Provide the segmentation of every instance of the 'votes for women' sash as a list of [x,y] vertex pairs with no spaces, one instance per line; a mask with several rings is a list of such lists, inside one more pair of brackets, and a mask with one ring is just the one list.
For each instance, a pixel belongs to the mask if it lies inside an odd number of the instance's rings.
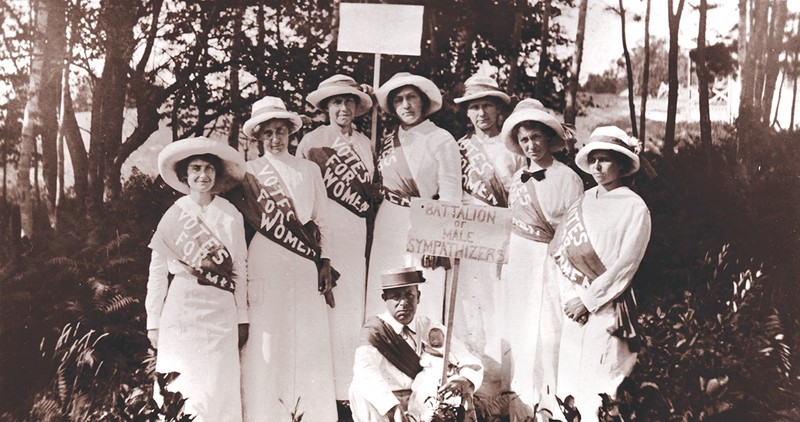
[[363,342],[374,347],[394,366],[413,380],[422,370],[419,357],[416,352],[401,335],[397,334],[389,325],[378,317],[371,317],[366,322],[363,329]]
[[[591,244],[584,222],[582,211],[582,199],[575,202],[567,211],[564,222],[560,225],[551,246],[550,252],[564,276],[572,282],[581,285],[585,282],[591,284],[597,277],[606,272],[606,267],[602,262]],[[630,285],[614,302],[616,317],[615,324],[607,330],[610,334],[628,342],[631,351],[637,351],[640,346],[635,325],[636,302],[632,287]]]
[[548,243],[552,240],[555,233],[555,229],[546,219],[537,195],[534,183],[534,179],[530,179],[524,183],[515,180],[511,186],[510,198],[512,214],[512,232],[527,239],[544,243]]
[[457,141],[461,154],[462,184],[464,191],[491,206],[508,207],[508,193],[496,173],[495,169],[482,145],[471,137],[463,137]]
[[353,148],[352,144],[338,135],[330,147],[311,148],[308,153],[308,159],[316,163],[321,169],[328,196],[347,209],[362,218],[367,216],[371,206],[371,192],[372,188],[369,171],[364,163]]
[[230,253],[221,241],[209,228],[200,217],[191,213],[177,204],[166,212],[150,243],[150,248],[175,259],[191,274],[197,278],[199,284],[212,286],[231,292],[235,291],[235,283],[233,279],[233,261]]
[[401,146],[397,130],[385,138],[384,138],[379,156],[378,167],[382,180],[381,187],[381,194],[387,200],[397,205],[408,207],[410,206],[410,197],[420,197],[418,188],[413,178]]

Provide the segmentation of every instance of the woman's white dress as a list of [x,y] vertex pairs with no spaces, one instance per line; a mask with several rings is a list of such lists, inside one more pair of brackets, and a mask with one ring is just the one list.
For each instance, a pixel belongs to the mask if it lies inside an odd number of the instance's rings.
[[563,276],[552,258],[548,260],[548,270],[560,284],[562,304],[578,296],[590,312],[587,322],[583,325],[565,318],[561,340],[558,373],[558,396],[572,395],[584,421],[597,421],[597,410],[601,404],[600,392],[615,398],[616,390],[624,378],[631,373],[636,362],[637,354],[629,350],[627,343],[609,334],[607,330],[614,325],[615,317],[613,302],[630,284],[644,255],[650,237],[651,222],[648,208],[642,199],[627,187],[620,187],[597,197],[598,187],[586,191],[582,206],[584,226],[592,246],[606,268],[606,272],[597,277],[590,285],[577,285]]
[[[509,262],[502,270],[501,283],[501,297],[506,306],[503,311],[504,341],[507,345],[510,359],[510,387],[520,398],[510,403],[510,415],[521,420],[533,416],[533,408],[538,403],[551,410],[558,409],[554,398],[556,378],[558,350],[563,314],[560,305],[558,284],[555,280],[544,277],[544,266],[549,244],[528,239],[512,232],[510,241]],[[540,181],[532,179],[537,197],[545,218],[555,229],[567,209],[583,192],[583,184],[578,175],[566,165],[554,160],[553,164],[546,170],[544,179]],[[530,206],[516,195],[518,189],[522,184],[520,177],[522,171],[518,171],[513,177],[509,201],[511,208]],[[534,163],[529,171],[541,169]]]
[[[249,245],[248,261],[250,337],[242,352],[242,388],[245,421],[290,421],[298,399],[297,412],[303,412],[303,421],[335,421],[337,417],[330,331],[327,307],[324,298],[318,291],[318,273],[315,263],[288,250],[257,232]],[[319,168],[312,162],[286,154],[276,157],[268,154],[247,163],[247,172],[257,175],[267,159],[280,175],[294,204],[298,220],[304,224],[313,219],[319,226],[322,236],[322,257],[326,257],[328,233],[326,220],[327,198]]]
[[[223,198],[216,197],[206,207],[202,207],[185,195],[173,205],[200,217],[225,246],[233,258],[235,289],[234,293],[212,286],[202,285],[176,260],[154,250],[151,259],[146,299],[147,329],[159,329],[156,363],[156,371],[160,373],[179,372],[180,376],[168,387],[169,391],[182,393],[187,400],[183,412],[196,416],[194,420],[200,422],[241,421],[240,369],[238,343],[238,323],[247,323],[246,248],[242,215],[234,206]],[[168,272],[175,275],[170,284],[167,277]],[[159,401],[161,397],[157,391],[155,397]]]
[[[428,120],[426,120],[409,130],[398,129],[399,140],[414,181],[422,198],[432,198],[438,194],[438,200],[457,203],[461,203],[461,188],[460,155],[458,147],[452,135]],[[371,249],[366,297],[366,318],[382,313],[386,308],[381,296],[381,274],[386,271],[406,266],[417,266],[421,268],[421,256],[406,252],[407,238],[410,225],[410,209],[384,200],[379,208],[376,219],[373,242]],[[443,307],[445,292],[445,269],[439,268],[435,270],[424,269],[423,274],[427,281],[419,287],[422,294],[417,312],[439,323],[443,322]]]
[[[353,367],[355,350],[359,344],[360,333],[364,315],[366,280],[366,220],[355,214],[334,200],[328,198],[328,221],[335,222],[329,225],[326,247],[333,266],[341,275],[334,290],[336,307],[328,310],[333,350],[333,358],[337,400],[347,400],[349,388],[353,375]],[[309,150],[313,148],[328,147],[338,138],[351,146],[366,166],[371,179],[374,169],[373,155],[369,138],[354,130],[350,136],[342,134],[338,125],[324,125],[305,135],[298,147],[296,156],[307,159]]]

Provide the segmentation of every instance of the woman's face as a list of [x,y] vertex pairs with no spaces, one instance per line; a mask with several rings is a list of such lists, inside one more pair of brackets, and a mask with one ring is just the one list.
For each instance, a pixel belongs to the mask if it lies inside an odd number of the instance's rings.
[[423,119],[423,101],[419,93],[413,87],[407,86],[400,89],[395,95],[392,100],[395,112],[404,127],[409,127],[417,124]]
[[589,169],[593,177],[598,184],[607,187],[614,187],[621,181],[621,165],[612,155],[609,151],[599,150],[589,152],[588,159]]
[[259,125],[256,135],[257,139],[263,141],[267,151],[273,154],[280,154],[287,150],[290,129],[285,121],[276,119],[273,119]]
[[199,158],[195,158],[188,163],[187,170],[187,183],[191,191],[199,193],[206,193],[211,191],[215,183],[216,175],[216,170],[212,163]]
[[532,128],[530,129],[523,126],[519,128],[517,135],[517,141],[525,156],[538,164],[546,162],[553,156],[549,149],[549,136],[539,128]]
[[467,114],[474,127],[484,132],[488,132],[497,129],[499,111],[497,105],[491,100],[483,98],[470,101],[467,110]]
[[355,113],[358,103],[356,98],[352,95],[336,95],[329,98],[327,102],[327,109],[330,121],[335,124],[341,127],[349,127],[355,117]]

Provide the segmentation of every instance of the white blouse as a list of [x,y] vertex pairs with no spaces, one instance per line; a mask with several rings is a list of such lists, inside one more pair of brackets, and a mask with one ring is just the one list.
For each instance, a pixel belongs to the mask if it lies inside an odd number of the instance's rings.
[[461,175],[460,154],[458,146],[453,136],[445,130],[437,126],[429,120],[426,120],[406,131],[400,126],[398,134],[401,146],[413,178],[422,198],[431,198],[438,193],[440,201],[461,202]]
[[330,147],[337,137],[342,139],[351,145],[353,149],[365,165],[370,175],[374,173],[375,164],[370,139],[363,134],[355,130],[349,135],[342,133],[338,125],[323,125],[310,132],[305,135],[297,147],[296,156],[301,158],[308,159],[309,150],[313,148]]
[[[503,140],[499,134],[497,136],[484,138],[474,135],[471,136],[472,141],[482,146],[494,168],[497,177],[508,192],[512,183],[513,176],[517,171],[525,166],[525,158],[512,152],[506,148]],[[467,204],[480,205],[486,205],[486,203],[468,194],[464,194],[464,201]]]
[[[537,197],[545,217],[552,226],[556,228],[569,207],[583,194],[583,183],[579,176],[569,167],[555,159],[552,165],[546,169],[545,178],[540,181],[533,180]],[[522,173],[521,168],[513,177],[509,198],[509,204],[513,203],[517,195],[516,191],[523,186],[520,177]],[[536,171],[542,168],[532,161],[528,171]]]

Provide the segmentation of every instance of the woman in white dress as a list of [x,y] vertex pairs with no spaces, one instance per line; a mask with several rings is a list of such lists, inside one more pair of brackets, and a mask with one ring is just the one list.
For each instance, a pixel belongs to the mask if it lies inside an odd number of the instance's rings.
[[609,126],[595,129],[586,145],[576,154],[576,163],[581,170],[592,175],[598,185],[588,191],[568,209],[551,245],[549,267],[560,285],[563,310],[565,316],[560,350],[558,380],[559,397],[573,396],[584,421],[597,421],[602,392],[614,399],[619,385],[631,372],[637,359],[638,339],[632,321],[635,321],[635,302],[631,282],[643,257],[650,237],[651,223],[648,208],[642,199],[625,185],[628,177],[639,170],[638,141],[617,127]]
[[565,211],[583,193],[583,185],[578,175],[567,166],[554,159],[553,153],[564,148],[568,133],[538,100],[526,99],[520,102],[503,125],[502,136],[508,149],[525,158],[529,164],[513,176],[509,197],[512,214],[512,231],[509,248],[509,264],[502,269],[501,286],[505,305],[503,322],[505,327],[504,337],[509,346],[511,366],[510,379],[511,388],[519,397],[509,404],[510,419],[524,420],[535,417],[533,410],[537,407],[554,412],[558,409],[555,393],[557,362],[562,315],[559,308],[559,289],[556,281],[545,277],[544,268],[548,245]]
[[298,146],[296,156],[314,161],[320,168],[328,195],[328,220],[336,223],[331,225],[325,244],[330,256],[340,274],[335,291],[335,308],[328,309],[333,351],[333,358],[337,400],[347,400],[349,388],[353,375],[353,363],[355,350],[359,343],[359,334],[364,315],[366,272],[366,242],[367,230],[366,219],[372,212],[372,179],[374,171],[374,159],[370,139],[354,129],[353,119],[370,111],[373,102],[354,79],[345,75],[335,75],[320,83],[319,88],[308,95],[307,102],[328,114],[329,124],[321,126],[305,135]]
[[[169,387],[170,391],[181,393],[186,400],[184,413],[195,416],[195,421],[241,421],[239,346],[247,340],[247,277],[245,236],[242,216],[231,203],[215,194],[230,190],[244,175],[245,160],[237,151],[224,143],[201,137],[181,140],[168,145],[158,154],[159,173],[169,186],[187,195],[177,200],[164,215],[149,245],[152,250],[146,300],[148,336],[156,350],[156,372],[164,374],[177,371],[180,375]],[[168,274],[175,275],[169,282]]]
[[243,125],[244,133],[265,143],[265,156],[247,162],[247,173],[243,179],[244,197],[233,198],[246,220],[257,231],[250,243],[248,256],[250,339],[242,353],[242,385],[245,421],[291,421],[291,413],[303,413],[303,421],[335,421],[337,417],[330,331],[326,301],[331,305],[332,273],[328,252],[329,227],[327,223],[328,198],[319,168],[310,161],[292,156],[287,150],[290,135],[302,127],[302,121],[296,113],[287,111],[283,101],[275,97],[265,97],[254,104],[251,118]]
[[[461,155],[463,202],[469,205],[490,206],[508,208],[508,192],[514,174],[525,165],[525,159],[506,148],[500,135],[504,110],[510,102],[509,96],[500,90],[495,80],[487,76],[475,75],[465,81],[465,91],[462,97],[453,100],[461,106],[471,122],[471,131],[457,141]],[[472,352],[481,358],[485,369],[485,378],[482,387],[486,395],[495,395],[502,391],[500,364],[503,360],[500,331],[502,322],[497,316],[505,305],[499,299],[498,294],[500,271],[497,263],[468,260],[461,260],[458,291],[458,301],[453,324],[454,335],[463,341]]]
[[442,107],[442,97],[437,86],[426,78],[405,72],[396,74],[375,92],[381,108],[399,121],[399,127],[383,139],[378,159],[378,171],[380,175],[382,202],[377,214],[370,256],[367,293],[366,315],[376,315],[385,307],[380,299],[382,273],[395,268],[410,266],[423,266],[427,284],[421,292],[425,297],[420,306],[420,313],[438,322],[442,322],[445,285],[445,265],[450,265],[448,260],[425,256],[414,256],[406,251],[407,236],[410,225],[410,199],[416,197],[461,203],[461,185],[460,156],[457,144],[450,133],[431,122],[427,117]]

